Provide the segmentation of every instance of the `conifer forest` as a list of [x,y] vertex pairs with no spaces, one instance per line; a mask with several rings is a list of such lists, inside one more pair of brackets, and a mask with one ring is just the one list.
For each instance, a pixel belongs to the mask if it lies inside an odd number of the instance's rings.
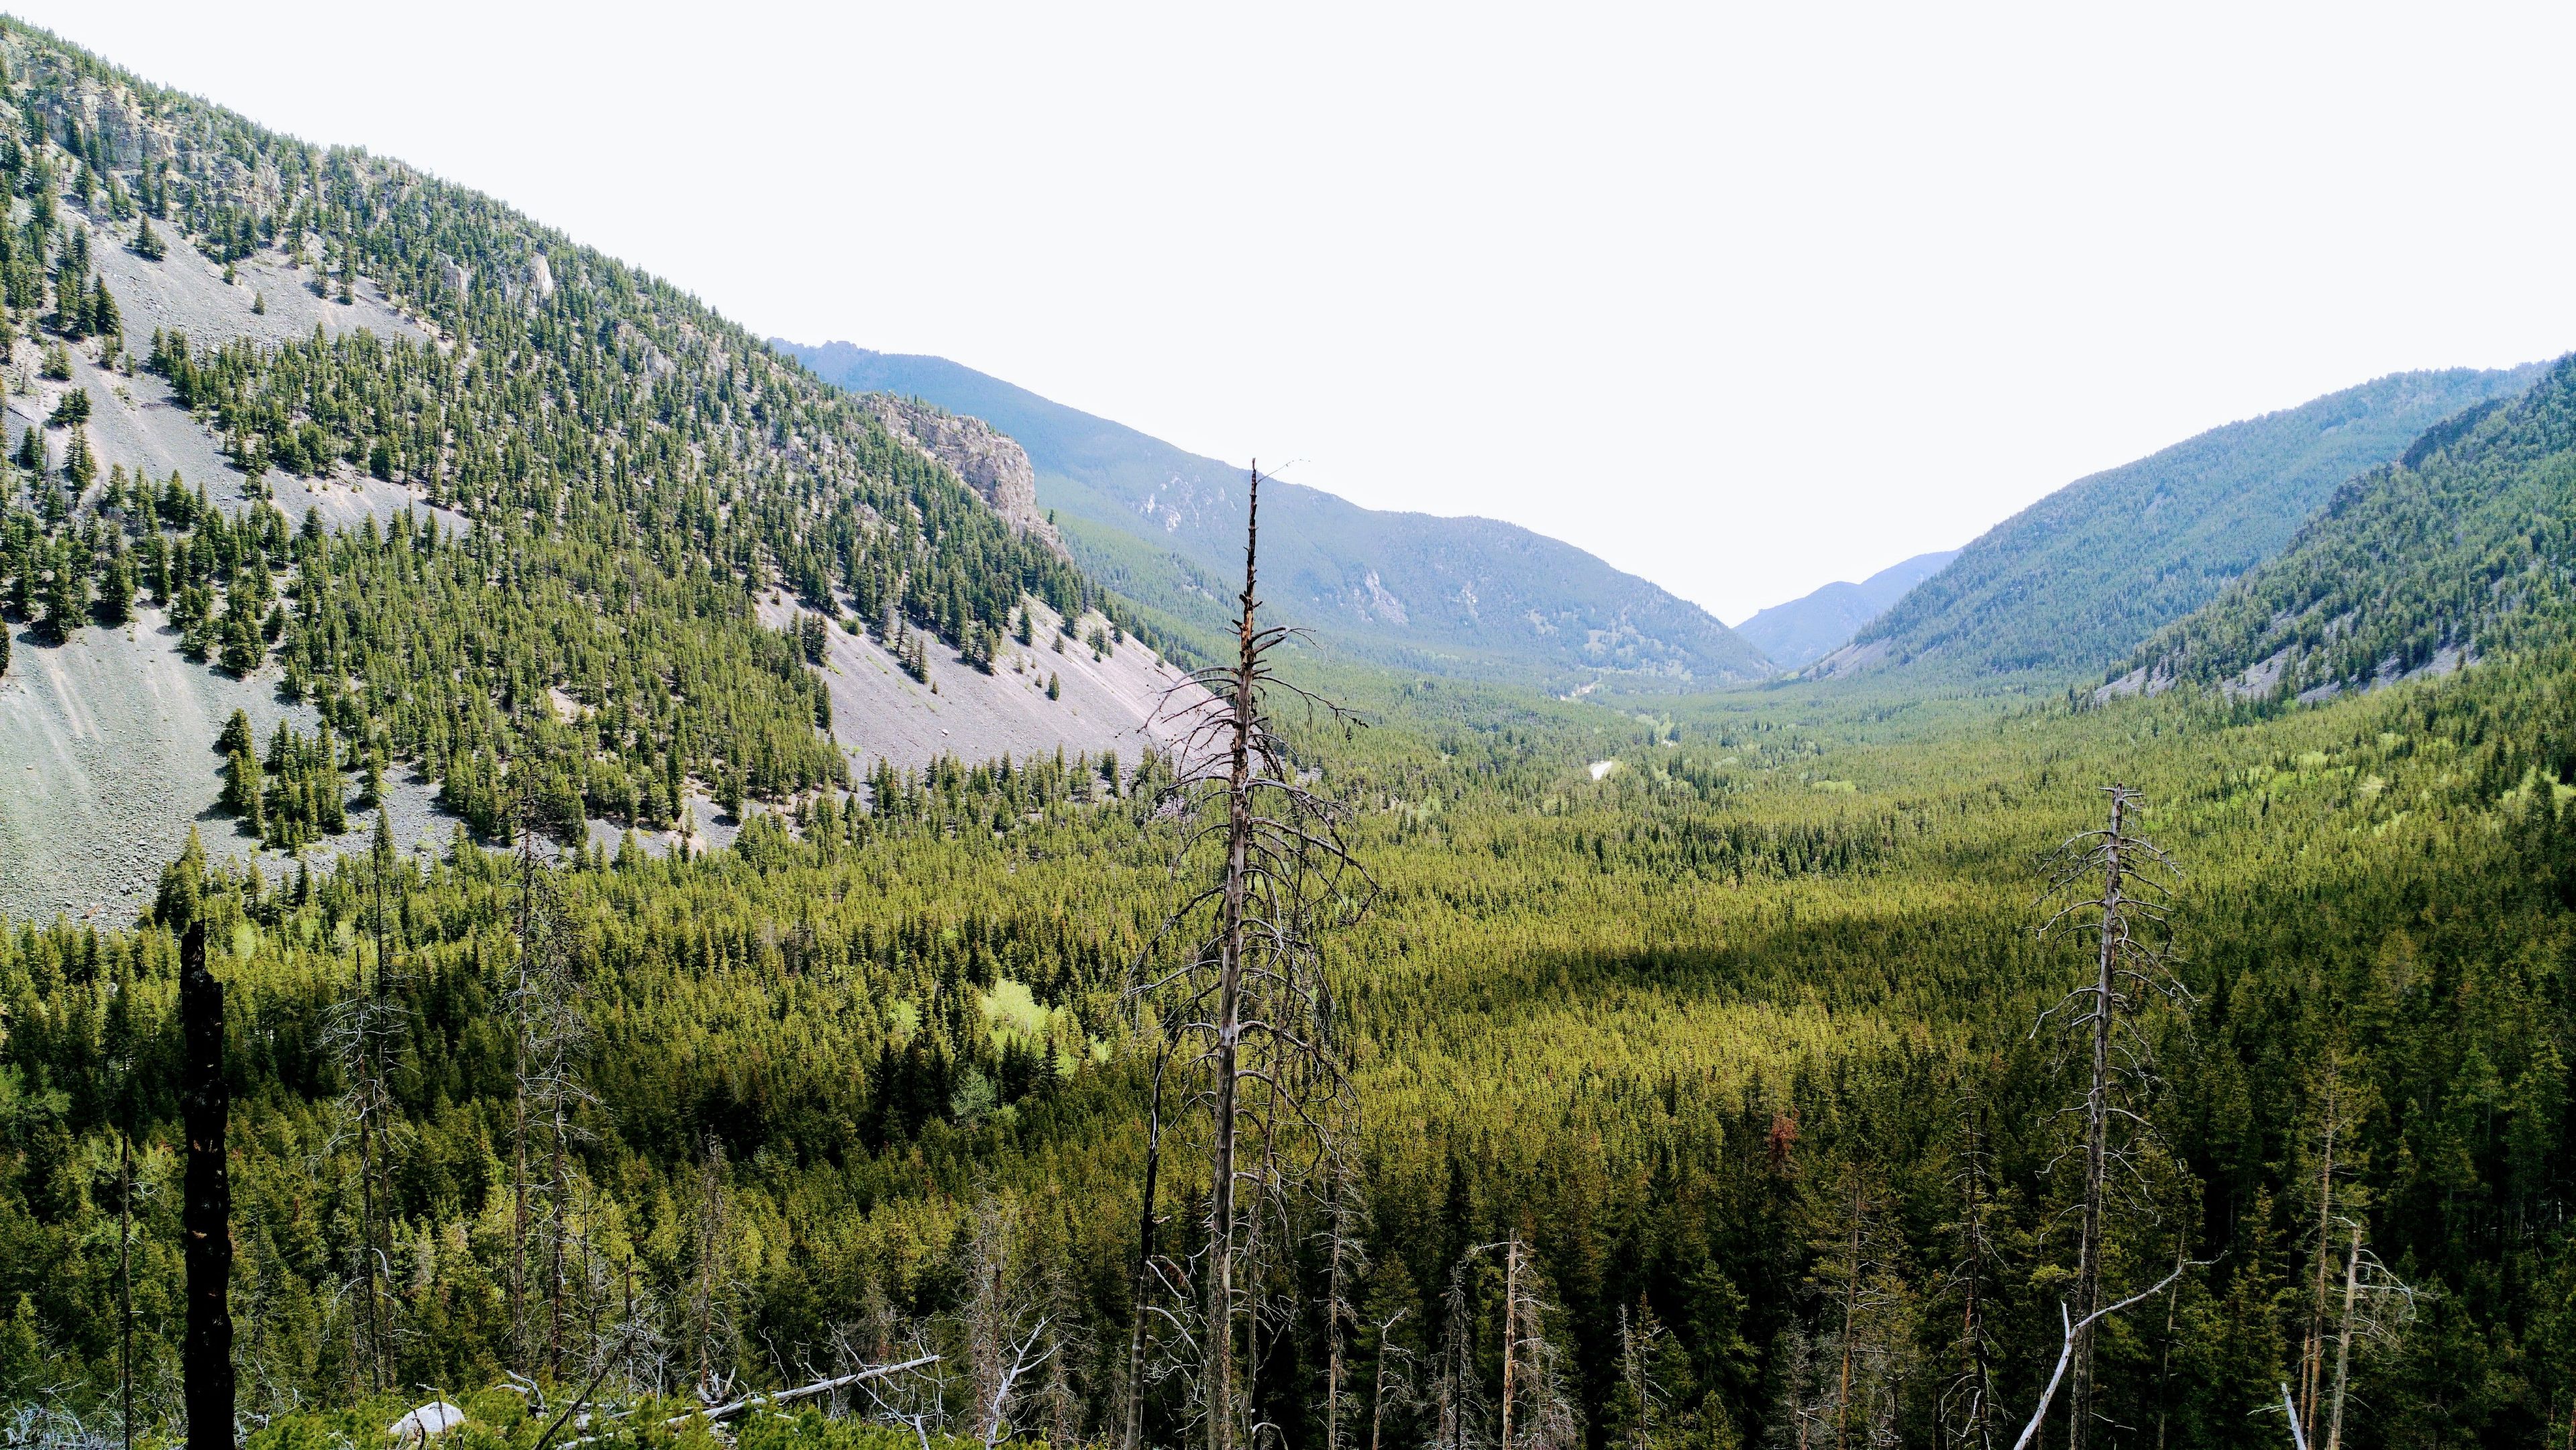
[[[1336,657],[1265,606],[1260,475],[1247,488],[1243,571],[1206,591],[1228,631],[1131,603],[943,457],[678,289],[401,162],[287,138],[12,21],[0,25],[0,338],[11,374],[0,484],[0,706],[84,641],[161,641],[188,679],[250,691],[170,769],[212,802],[125,912],[0,920],[0,1446],[317,1450],[443,1439],[465,1450],[736,1444],[744,1450],[1570,1450],[2537,1445],[2576,1442],[2576,533],[2576,362],[2540,368],[2366,460],[2266,556],[2151,619],[2036,590],[1988,635],[2076,640],[2093,653],[2053,673],[1942,664],[1729,688],[1549,689]],[[1143,747],[858,755],[833,683],[864,648],[943,709],[982,689],[1050,719],[1079,663],[1168,665]],[[125,279],[187,264],[238,305],[240,332],[144,310]],[[330,320],[378,307],[403,329],[269,327],[291,305]],[[255,266],[304,290],[237,298]]]

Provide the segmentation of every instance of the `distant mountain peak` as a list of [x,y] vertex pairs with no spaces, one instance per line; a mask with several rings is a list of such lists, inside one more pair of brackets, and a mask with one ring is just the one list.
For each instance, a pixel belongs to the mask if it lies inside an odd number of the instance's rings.
[[1959,555],[1958,549],[1919,554],[1855,583],[1836,580],[1798,599],[1764,609],[1734,628],[1783,669],[1797,670],[1843,646],[1862,628],[1890,608],[1918,583],[1933,575]]

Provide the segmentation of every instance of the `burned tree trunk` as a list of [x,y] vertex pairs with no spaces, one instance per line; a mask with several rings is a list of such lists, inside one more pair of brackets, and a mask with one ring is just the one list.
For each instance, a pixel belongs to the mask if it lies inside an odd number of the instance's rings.
[[1258,470],[1249,497],[1244,574],[1232,661],[1194,672],[1165,695],[1163,719],[1178,716],[1186,726],[1176,752],[1182,768],[1162,804],[1184,822],[1175,869],[1199,883],[1161,935],[1199,928],[1183,959],[1160,972],[1150,968],[1162,936],[1138,963],[1135,996],[1162,999],[1176,1040],[1190,1045],[1173,1059],[1206,1115],[1208,1166],[1203,1277],[1196,1299],[1195,1390],[1208,1450],[1236,1450],[1250,1432],[1246,1414],[1262,1342],[1263,1280],[1252,1267],[1265,1210],[1273,1223],[1287,1223],[1289,1197],[1335,1156],[1334,1143],[1347,1126],[1347,1081],[1316,929],[1362,910],[1369,884],[1340,839],[1335,807],[1312,791],[1273,728],[1270,701],[1284,693],[1345,722],[1339,709],[1277,678],[1270,656],[1293,631],[1257,621]]
[[2135,833],[2128,818],[2141,801],[2138,791],[2116,784],[2103,789],[2110,806],[2106,828],[2079,834],[2060,847],[2050,891],[2067,901],[2040,929],[2044,935],[2075,921],[2094,947],[2087,979],[2042,1017],[2058,1017],[2082,1042],[2087,1057],[2080,1154],[2084,1174],[2080,1202],[2078,1267],[2068,1311],[2069,1450],[2085,1450],[2093,1420],[2095,1326],[2113,1310],[2103,1308],[2106,1190],[2113,1164],[2126,1163],[2135,1145],[2115,1139],[2115,1122],[2141,1123],[2142,1114],[2116,1100],[2123,1094],[2141,1095],[2149,1088],[2151,1051],[2138,1021],[2154,999],[2186,1004],[2189,998],[2171,972],[2164,946],[2173,867],[2159,847]]
[[2329,1048],[2325,1072],[2317,1179],[2319,1199],[2312,1268],[2313,1292],[2310,1320],[2302,1346],[2298,1406],[2303,1439],[2316,1440],[2319,1400],[2322,1393],[2334,1229],[2336,1151],[2343,1124],[2343,1099],[2340,1048]]
[[182,1231],[188,1320],[182,1357],[188,1450],[233,1450],[236,1385],[227,1294],[233,1253],[229,1235],[230,1196],[225,1147],[229,1102],[224,1077],[224,989],[206,967],[206,925],[202,920],[189,923],[183,935],[179,1004],[183,1041],[181,1096],[187,1147]]
[[2103,1195],[2109,1154],[2110,1089],[2119,941],[2124,933],[2122,915],[2126,837],[2122,819],[2130,797],[2115,788],[2110,794],[2110,822],[2101,844],[2104,882],[2090,1030],[2090,1078],[2085,1107],[2084,1176],[2078,1269],[2073,1308],[2079,1322],[2069,1388],[2069,1450],[2085,1450],[2092,1414],[2094,1338],[2092,1313],[2101,1300]]

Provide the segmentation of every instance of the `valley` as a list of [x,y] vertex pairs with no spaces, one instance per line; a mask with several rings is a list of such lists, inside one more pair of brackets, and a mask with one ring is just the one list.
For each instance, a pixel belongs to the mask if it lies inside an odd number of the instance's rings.
[[[310,1449],[437,1433],[466,1450],[1096,1448],[1642,1450],[2059,1442],[2233,1448],[2303,1437],[2357,1447],[2555,1442],[2575,1420],[2576,602],[2576,362],[2392,374],[2072,482],[1974,540],[1725,624],[1653,584],[1506,522],[1382,513],[1288,482],[1258,492],[1230,468],[938,358],[764,342],[681,290],[465,187],[367,152],[308,144],[0,20],[0,326],[7,338],[0,561],[0,1437],[13,1446]],[[234,1424],[195,1408],[220,1359]]]

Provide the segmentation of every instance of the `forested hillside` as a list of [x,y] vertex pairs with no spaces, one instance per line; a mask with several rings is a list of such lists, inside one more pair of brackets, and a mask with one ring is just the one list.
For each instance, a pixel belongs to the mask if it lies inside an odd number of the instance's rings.
[[2399,460],[2347,483],[2276,559],[2143,646],[2132,661],[2131,688],[2186,680],[2242,693],[2309,696],[2425,670],[2448,670],[2475,656],[2565,638],[2571,621],[2570,586],[2576,555],[2576,361],[2563,360],[2525,395],[2468,409],[2424,433]]
[[[1033,600],[1064,618],[1111,607],[1040,535],[1002,518],[925,449],[669,285],[540,227],[485,197],[359,150],[313,147],[129,76],[21,26],[1,31],[0,173],[16,217],[0,234],[7,346],[21,377],[0,472],[0,606],[20,634],[14,665],[1,655],[0,752],[51,760],[158,701],[118,691],[113,672],[73,669],[91,631],[119,631],[285,697],[301,731],[319,730],[344,777],[391,770],[488,832],[532,802],[544,828],[577,840],[585,822],[666,831],[699,799],[775,801],[852,782],[851,763],[824,733],[828,691],[809,664],[826,622],[869,635],[897,660],[934,648],[987,674]],[[23,858],[63,859],[54,824],[180,839],[162,815],[146,826],[119,801],[196,799],[204,739],[183,753],[94,757],[80,811],[0,814],[0,837]],[[754,599],[774,585],[818,617],[802,642],[758,618]],[[281,314],[314,318],[304,333],[274,325]]]
[[2139,461],[2078,480],[2010,518],[1968,545],[1957,559],[1816,667],[1828,676],[1905,665],[1954,678],[2027,671],[2083,676],[2124,658],[2157,629],[2203,605],[2239,576],[2280,551],[2303,521],[2353,474],[2395,458],[2425,429],[2468,406],[2519,392],[2541,374],[2538,365],[2507,371],[2455,370],[2396,374],[2292,408],[2211,430]]
[[[1536,684],[1559,692],[1592,681],[1661,692],[1755,680],[1773,672],[1761,654],[1705,611],[1569,545],[1499,521],[1370,510],[1318,489],[1278,481],[1265,492],[1272,604],[1340,654],[1424,672]],[[1186,629],[1223,632],[1245,515],[1242,470],[1060,404],[943,358],[873,352],[844,343],[811,346],[773,340],[829,380],[852,390],[913,396],[989,422],[1021,443],[1036,466],[1037,491],[1087,573]]]

